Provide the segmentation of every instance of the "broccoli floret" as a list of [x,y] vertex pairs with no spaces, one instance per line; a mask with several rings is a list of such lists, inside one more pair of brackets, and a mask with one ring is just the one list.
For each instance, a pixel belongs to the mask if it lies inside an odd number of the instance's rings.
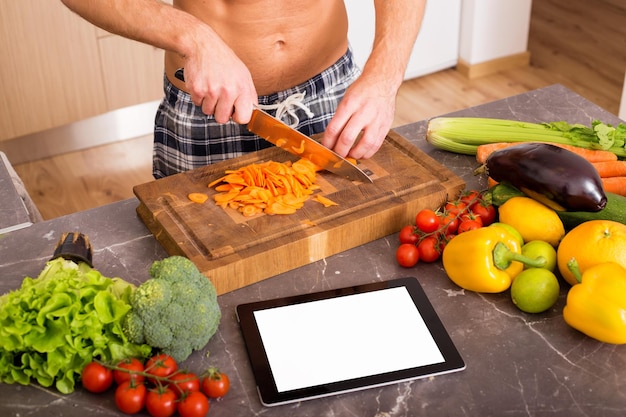
[[171,256],[160,261],[155,261],[150,268],[149,272],[152,278],[139,285],[131,296],[132,310],[126,316],[123,327],[126,336],[133,341],[143,339],[150,345],[161,350],[178,361],[183,361],[194,351],[204,347],[217,330],[221,317],[221,311],[217,301],[217,296],[215,288],[209,279],[203,275],[189,259],[181,256]]
[[130,342],[138,344],[144,344],[145,342],[144,330],[143,321],[139,315],[134,311],[132,310],[127,313],[122,322],[122,330]]

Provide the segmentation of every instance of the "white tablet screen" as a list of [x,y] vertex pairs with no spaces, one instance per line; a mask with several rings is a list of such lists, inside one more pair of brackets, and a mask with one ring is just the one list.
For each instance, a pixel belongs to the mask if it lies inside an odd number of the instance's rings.
[[254,311],[254,315],[278,392],[281,392],[444,362],[444,358],[409,293],[404,286],[381,290]]

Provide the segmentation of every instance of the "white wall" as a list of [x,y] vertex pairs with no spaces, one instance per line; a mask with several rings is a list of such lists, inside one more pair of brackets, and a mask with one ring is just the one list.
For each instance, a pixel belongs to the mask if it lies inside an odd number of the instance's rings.
[[[424,19],[405,74],[405,79],[417,77],[455,66],[458,59],[461,10],[461,0],[428,0],[427,4]],[[362,67],[370,53],[374,35],[375,14],[373,0],[345,0],[349,19],[349,38],[354,51],[357,64]]]
[[532,0],[463,0],[462,9],[459,57],[468,64],[475,64],[522,53],[527,51],[527,46]]

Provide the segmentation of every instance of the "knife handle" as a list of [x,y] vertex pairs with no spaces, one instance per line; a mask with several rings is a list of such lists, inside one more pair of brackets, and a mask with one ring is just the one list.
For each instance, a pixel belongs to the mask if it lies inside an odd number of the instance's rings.
[[184,68],[180,68],[175,71],[174,76],[181,81],[185,82],[184,72]]

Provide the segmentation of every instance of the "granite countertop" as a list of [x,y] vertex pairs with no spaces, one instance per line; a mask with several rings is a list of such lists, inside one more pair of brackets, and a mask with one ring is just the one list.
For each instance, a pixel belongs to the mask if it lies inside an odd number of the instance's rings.
[[[243,416],[267,414],[274,416],[464,416],[626,416],[626,347],[604,344],[586,337],[565,324],[561,313],[565,302],[565,284],[556,306],[548,312],[537,315],[521,313],[512,303],[508,294],[480,294],[461,290],[447,278],[440,263],[421,264],[410,270],[396,265],[394,256],[398,236],[392,235],[218,297],[224,316],[218,331],[203,351],[194,353],[183,365],[195,371],[215,364],[231,376],[231,391],[224,399],[212,402],[210,416]],[[414,275],[422,286],[465,361],[468,368],[460,372],[271,408],[264,407],[259,400],[235,314],[235,306],[241,303],[349,286]],[[40,223],[0,236],[0,294],[18,287],[25,276],[37,276],[64,231],[79,231],[88,235],[94,248],[94,264],[106,276],[118,276],[138,284],[148,278],[147,270],[152,262],[168,255],[135,214],[138,200],[129,200]],[[530,121],[549,121],[560,120],[588,124],[595,118],[617,125],[619,119],[559,84],[457,112],[450,115],[508,118]],[[85,392],[80,388],[68,396],[36,385],[27,386],[0,384],[0,416],[121,416],[116,410],[112,394],[96,395]],[[473,158],[435,150],[424,139],[427,120],[394,129],[464,179],[470,188],[486,188],[472,173],[476,165]]]

